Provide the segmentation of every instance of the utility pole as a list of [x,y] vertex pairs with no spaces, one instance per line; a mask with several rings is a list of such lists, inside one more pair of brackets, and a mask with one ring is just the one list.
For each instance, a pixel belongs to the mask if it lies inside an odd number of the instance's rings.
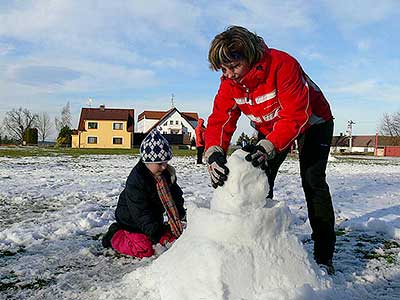
[[349,120],[348,122],[347,129],[346,133],[349,138],[349,151],[352,152],[352,125],[356,123],[352,121],[354,120]]

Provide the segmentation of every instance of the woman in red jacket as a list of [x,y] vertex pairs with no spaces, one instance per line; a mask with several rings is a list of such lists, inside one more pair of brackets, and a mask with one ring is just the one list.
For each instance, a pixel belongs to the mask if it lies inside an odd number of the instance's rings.
[[268,196],[272,197],[273,182],[280,166],[284,160],[292,143],[297,139],[299,150],[300,172],[307,205],[314,243],[314,257],[318,263],[327,266],[330,273],[334,271],[332,263],[335,242],[334,221],[334,213],[329,188],[326,182],[325,172],[333,131],[333,117],[328,103],[320,89],[307,75],[296,60],[287,53],[267,47],[262,38],[240,26],[231,26],[214,38],[210,46],[208,58],[212,69],[222,71],[221,84],[214,100],[213,113],[209,116],[206,134],[206,156],[213,187],[221,186],[227,178],[229,170],[226,166],[226,153],[240,114],[244,113],[263,137],[256,145],[250,149],[246,159],[255,166],[266,170],[271,187]]
[[202,159],[204,151],[205,144],[205,140],[204,136],[205,132],[204,120],[202,118],[198,118],[198,123],[195,129],[196,137],[197,158],[197,164],[203,164]]

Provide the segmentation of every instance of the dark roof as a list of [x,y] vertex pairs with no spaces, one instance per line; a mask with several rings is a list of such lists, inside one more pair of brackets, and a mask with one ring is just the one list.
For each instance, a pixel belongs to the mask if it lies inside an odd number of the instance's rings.
[[[368,136],[352,136],[352,147],[375,147],[376,135],[370,135]],[[378,136],[378,147],[389,146],[400,146],[400,137],[382,136]],[[333,136],[331,145],[337,147],[349,147],[349,137],[344,135],[340,136]]]
[[127,132],[134,132],[134,109],[122,109],[108,108],[104,108],[82,108],[78,128],[79,131],[85,131],[85,120],[100,120],[121,121],[127,121]]
[[189,121],[197,121],[199,119],[198,114],[199,113],[193,112],[182,112],[181,114]]
[[400,136],[393,137],[391,136],[378,136],[378,147],[385,146],[400,146]]
[[139,121],[145,118],[148,119],[157,119],[157,120],[163,117],[166,113],[166,111],[143,111],[143,112],[139,114],[138,118],[138,122]]
[[[144,111],[138,115],[138,121],[139,121],[145,118],[148,119],[153,119],[158,120],[162,119],[166,115],[172,111],[176,109],[177,108],[172,108],[172,109],[165,111]],[[189,121],[197,121],[198,119],[198,113],[194,112],[181,112],[181,116],[182,115]]]

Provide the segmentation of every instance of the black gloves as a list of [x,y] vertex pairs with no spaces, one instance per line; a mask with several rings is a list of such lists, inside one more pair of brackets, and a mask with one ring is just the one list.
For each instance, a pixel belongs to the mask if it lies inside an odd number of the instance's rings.
[[219,147],[214,146],[207,150],[206,156],[208,165],[208,171],[210,175],[213,188],[217,188],[218,186],[222,186],[227,179],[227,177],[229,170],[225,165],[227,161],[226,160],[223,150]]
[[250,153],[244,158],[248,161],[251,162],[254,167],[259,167],[263,170],[265,170],[267,167],[267,156],[263,147],[259,146],[254,146],[254,147]]
[[255,145],[249,145],[242,148],[245,152],[246,151],[250,153],[244,158],[248,161],[251,162],[254,167],[259,167],[263,170],[267,170],[268,166],[268,162],[267,161],[271,159],[275,156],[275,149],[273,145],[269,140],[263,139],[262,139]]

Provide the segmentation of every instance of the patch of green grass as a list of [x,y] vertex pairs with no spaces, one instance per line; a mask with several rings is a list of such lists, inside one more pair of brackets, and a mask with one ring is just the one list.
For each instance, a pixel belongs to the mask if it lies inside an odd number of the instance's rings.
[[342,228],[339,228],[339,229],[335,231],[336,236],[342,236],[346,234],[346,230]]
[[391,240],[386,240],[388,241],[384,241],[383,245],[384,249],[387,249],[400,248],[400,244],[398,242]]
[[25,251],[25,248],[22,246],[20,247],[15,251],[10,251],[6,250],[4,251],[0,251],[0,257],[13,256],[14,256],[19,253],[21,253]]
[[389,255],[385,257],[386,260],[388,264],[394,264],[395,260],[395,259],[394,255]]
[[39,278],[31,282],[25,283],[22,284],[20,280],[15,278],[11,278],[13,279],[6,280],[2,282],[0,282],[0,291],[4,291],[12,289],[12,290],[19,289],[30,289],[37,290],[47,286],[51,284],[54,280],[50,279],[43,279]]
[[396,261],[395,260],[394,254],[386,254],[388,253],[381,254],[374,252],[369,252],[371,253],[366,253],[364,256],[365,259],[385,259],[388,264],[392,264]]
[[358,236],[358,240],[361,240],[359,241],[375,244],[382,243],[383,241],[383,239],[379,237],[376,237],[367,235],[363,235],[359,237]]

